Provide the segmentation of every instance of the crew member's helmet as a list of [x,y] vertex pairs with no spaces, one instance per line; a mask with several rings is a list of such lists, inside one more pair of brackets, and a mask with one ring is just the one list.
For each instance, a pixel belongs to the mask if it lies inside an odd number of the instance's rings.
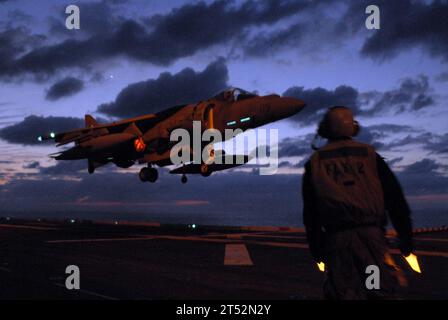
[[331,139],[356,136],[358,133],[360,128],[358,122],[354,120],[353,114],[350,108],[342,106],[335,106],[328,109],[322,120],[319,124],[318,130],[318,134],[322,137],[327,139]]

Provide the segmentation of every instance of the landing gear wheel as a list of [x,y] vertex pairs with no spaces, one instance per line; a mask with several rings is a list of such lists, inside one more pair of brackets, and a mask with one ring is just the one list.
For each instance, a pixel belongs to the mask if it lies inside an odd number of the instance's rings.
[[205,177],[206,177],[210,176],[212,172],[209,165],[208,165],[204,163],[205,164],[201,164],[200,171],[201,175]]
[[184,185],[188,180],[186,175],[184,175],[186,174],[182,175],[181,180],[181,181]]
[[146,177],[147,179],[147,173],[146,173],[148,169],[149,168],[142,168],[139,173],[139,177],[142,182],[146,182],[147,181]]
[[158,178],[158,173],[157,169],[153,168],[142,168],[139,173],[139,177],[142,182],[149,182],[154,183]]
[[153,183],[157,181],[158,177],[158,173],[157,169],[153,168],[148,168],[149,173],[148,180],[149,182]]
[[93,174],[95,170],[95,168],[93,163],[94,162],[89,160],[88,163],[88,172],[89,174]]

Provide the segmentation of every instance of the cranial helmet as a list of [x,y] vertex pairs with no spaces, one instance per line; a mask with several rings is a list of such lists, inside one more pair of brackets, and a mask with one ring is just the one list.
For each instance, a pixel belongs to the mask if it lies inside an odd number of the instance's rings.
[[326,139],[348,137],[356,136],[358,133],[360,128],[358,122],[354,120],[353,114],[350,108],[342,106],[336,106],[329,108],[319,125],[317,134]]

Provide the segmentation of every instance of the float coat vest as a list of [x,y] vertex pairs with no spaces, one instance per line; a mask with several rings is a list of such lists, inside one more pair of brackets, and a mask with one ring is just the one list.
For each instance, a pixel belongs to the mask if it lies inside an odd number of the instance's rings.
[[382,226],[385,222],[384,197],[377,170],[376,153],[372,146],[349,139],[343,139],[330,142],[313,154],[310,160],[312,182],[314,186],[319,220],[323,228],[329,232],[335,232],[358,226],[373,225]]

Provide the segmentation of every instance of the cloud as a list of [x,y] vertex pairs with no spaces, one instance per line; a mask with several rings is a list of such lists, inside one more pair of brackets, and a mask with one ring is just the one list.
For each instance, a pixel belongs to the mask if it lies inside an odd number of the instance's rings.
[[400,113],[406,111],[417,111],[435,104],[434,98],[432,97],[428,79],[428,76],[420,75],[414,78],[406,78],[401,80],[398,88],[383,92],[366,92],[361,95],[362,104],[370,106],[363,109],[363,114],[366,115],[385,114],[389,112]]
[[439,163],[432,159],[425,158],[415,162],[405,167],[403,171],[397,173],[398,179],[402,182],[404,189],[408,194],[413,195],[436,194],[444,194],[448,193],[448,177],[438,171],[442,170],[446,171],[447,166]]
[[261,57],[274,54],[278,51],[287,47],[297,47],[302,41],[307,31],[305,24],[301,23],[296,23],[285,28],[265,33],[261,32],[246,41],[244,41],[243,50],[246,56]]
[[327,109],[332,106],[341,105],[349,107],[353,110],[355,114],[359,112],[358,103],[358,90],[350,86],[342,85],[332,90],[328,90],[320,87],[312,89],[303,89],[305,88],[296,86],[288,88],[282,95],[289,97],[293,97],[304,100],[307,105],[300,113],[290,119],[304,125],[315,125],[320,120]]
[[444,72],[442,72],[438,74],[435,76],[435,80],[439,82],[448,82],[448,71]]
[[[190,56],[201,50],[209,48],[215,45],[226,44],[232,40],[240,40],[249,28],[266,25],[272,25],[284,18],[289,17],[308,7],[309,1],[286,0],[280,1],[246,1],[237,6],[231,1],[220,0],[210,3],[200,2],[193,4],[186,4],[165,14],[159,14],[150,18],[147,26],[132,19],[115,20],[110,12],[96,21],[93,16],[92,35],[85,39],[70,38],[53,44],[40,46],[21,55],[13,54],[0,70],[0,75],[6,78],[28,73],[40,76],[51,75],[62,69],[71,68],[82,68],[89,71],[95,63],[101,62],[105,59],[121,56],[158,65],[168,65],[180,58]],[[102,2],[92,6],[104,7],[108,5]],[[104,17],[109,17],[109,23],[104,22]],[[102,30],[108,25],[108,30]]]
[[32,115],[27,117],[22,121],[16,124],[0,129],[0,138],[8,142],[28,145],[43,144],[36,140],[39,135],[51,132],[62,132],[84,127],[84,122],[82,119],[70,117],[44,117]]
[[400,81],[398,88],[382,92],[375,91],[359,92],[356,88],[346,85],[341,85],[332,90],[319,87],[316,88],[306,89],[302,86],[294,86],[287,89],[282,95],[301,99],[308,104],[300,113],[288,119],[297,122],[302,125],[317,125],[328,108],[339,105],[346,106],[352,109],[356,116],[370,117],[376,115],[384,115],[390,113],[415,112],[436,104],[429,83],[428,76],[420,75],[413,78],[405,78]]
[[[416,145],[420,145],[425,149],[433,153],[448,153],[448,149],[446,146],[448,142],[448,135],[442,136],[421,130],[408,125],[403,125],[386,123],[367,126],[361,126],[359,134],[354,138],[358,141],[372,145],[376,150],[383,151],[399,151],[405,148]],[[279,144],[279,157],[307,157],[312,154],[311,144],[315,135],[313,132],[302,136],[284,138]],[[325,144],[328,141],[320,138],[314,142],[319,147]],[[408,134],[402,138],[390,139],[397,135]],[[397,158],[391,163],[393,164],[404,159],[402,158]]]
[[407,166],[402,172],[404,174],[429,174],[433,173],[438,169],[440,168],[440,164],[439,164],[434,160],[425,158],[412,164]]
[[395,139],[389,142],[384,144],[382,148],[389,151],[392,150],[402,150],[411,146],[421,146],[425,150],[429,151],[430,154],[443,154],[448,153],[448,134],[441,135],[426,131],[417,131],[417,134],[409,134],[402,138]]
[[398,158],[389,159],[385,159],[389,166],[393,166],[398,163],[402,161],[405,158],[403,157],[396,157]]
[[129,117],[158,112],[165,108],[179,104],[195,102],[209,98],[227,86],[228,72],[224,59],[221,58],[211,63],[201,72],[196,72],[190,68],[186,68],[175,74],[171,74],[167,72],[160,74],[158,78],[130,84],[119,93],[114,102],[103,104],[98,107],[98,111],[111,116],[124,117]]
[[424,143],[424,147],[432,152],[436,154],[448,154],[448,133],[444,133],[446,134],[440,135],[433,134],[433,139]]
[[167,63],[171,59],[192,54],[197,51],[214,45],[227,43],[231,40],[242,40],[249,28],[275,24],[284,18],[289,17],[309,7],[310,1],[285,0],[281,1],[270,0],[266,1],[248,1],[244,2],[239,6],[235,6],[233,1],[218,1],[208,4],[201,2],[192,5],[188,4],[172,11],[166,15],[157,15],[152,18],[153,29],[151,35],[152,41],[170,48],[171,53],[167,55],[160,55],[159,59]]
[[[448,15],[448,3],[445,1],[420,1],[402,0],[392,1],[383,0],[374,2],[380,8],[381,16],[381,29],[372,33],[372,35],[366,39],[360,52],[364,56],[383,60],[393,58],[402,52],[416,47],[421,48],[433,57],[438,57],[447,63],[448,59],[448,26],[445,19]],[[366,7],[371,2],[365,1],[352,1],[352,6],[349,13]],[[357,22],[360,19],[355,18]],[[363,11],[356,11],[360,13]],[[350,19],[349,15],[346,16]]]
[[391,134],[396,133],[414,133],[418,131],[420,131],[419,130],[412,126],[408,125],[394,124],[388,123],[385,123],[381,124],[371,125],[367,127],[370,132],[376,137],[374,138],[383,138],[387,137]]
[[65,12],[66,5],[59,6],[59,10],[60,14],[56,16],[51,16],[47,19],[50,25],[49,33],[71,37],[75,36],[77,37],[80,35],[84,37],[100,34],[105,34],[110,32],[113,30],[124,21],[123,17],[116,15],[120,11],[116,11],[115,4],[113,1],[107,1],[103,0],[98,2],[77,2],[76,5],[80,8],[81,16],[81,28],[75,32],[66,28],[65,23],[65,19],[67,16]]
[[311,144],[314,134],[308,134],[304,136],[292,137],[287,137],[280,141],[279,146],[279,151],[278,153],[279,157],[287,157],[306,156],[310,155],[313,151],[311,148]]
[[24,27],[15,27],[13,28],[9,28],[0,32],[0,43],[2,44],[0,47],[0,76],[10,73],[11,67],[15,64],[15,60],[18,55],[22,54],[31,49],[37,46],[42,43],[45,38],[42,36],[32,35],[30,30]]
[[[411,47],[421,47],[432,55],[448,60],[448,28],[444,22],[448,11],[448,6],[443,0],[426,3],[408,0],[387,1],[383,0],[377,3],[381,8],[382,28],[378,31],[366,33],[364,26],[366,1],[333,1],[322,7],[318,2],[301,0],[265,1],[248,0],[241,2],[219,0],[210,3],[201,1],[191,4],[185,4],[166,13],[138,18],[123,16],[124,11],[109,2],[78,3],[83,13],[83,26],[78,33],[69,32],[63,26],[64,22],[61,18],[49,17],[52,41],[35,47],[17,50],[4,41],[2,47],[9,52],[9,58],[0,60],[0,77],[7,79],[29,74],[39,77],[48,76],[65,69],[79,68],[83,71],[93,71],[96,65],[107,59],[119,57],[165,66],[169,65],[181,58],[190,56],[213,47],[227,46],[223,54],[242,51],[246,56],[268,56],[285,49],[298,49],[314,53],[326,47],[338,45],[355,35],[361,33],[366,35],[361,52],[363,56],[387,59]],[[422,97],[414,107],[418,108],[427,105],[430,101]],[[28,37],[39,37],[30,33]],[[16,29],[6,29],[7,33]],[[62,34],[63,38],[53,38]],[[348,8],[344,15],[344,8]]]
[[356,137],[359,141],[373,145],[377,150],[383,150],[390,151],[397,147],[402,147],[405,141],[401,141],[402,143],[395,144],[382,142],[383,139],[389,140],[393,136],[397,134],[401,134],[405,133],[410,134],[414,134],[422,131],[412,126],[406,125],[393,124],[387,123],[379,124],[367,126],[362,126],[361,123],[360,131],[357,137]]
[[72,77],[67,77],[58,81],[51,86],[48,90],[46,94],[46,99],[54,101],[59,99],[65,97],[71,96],[83,90],[84,86],[84,82],[82,80]]

